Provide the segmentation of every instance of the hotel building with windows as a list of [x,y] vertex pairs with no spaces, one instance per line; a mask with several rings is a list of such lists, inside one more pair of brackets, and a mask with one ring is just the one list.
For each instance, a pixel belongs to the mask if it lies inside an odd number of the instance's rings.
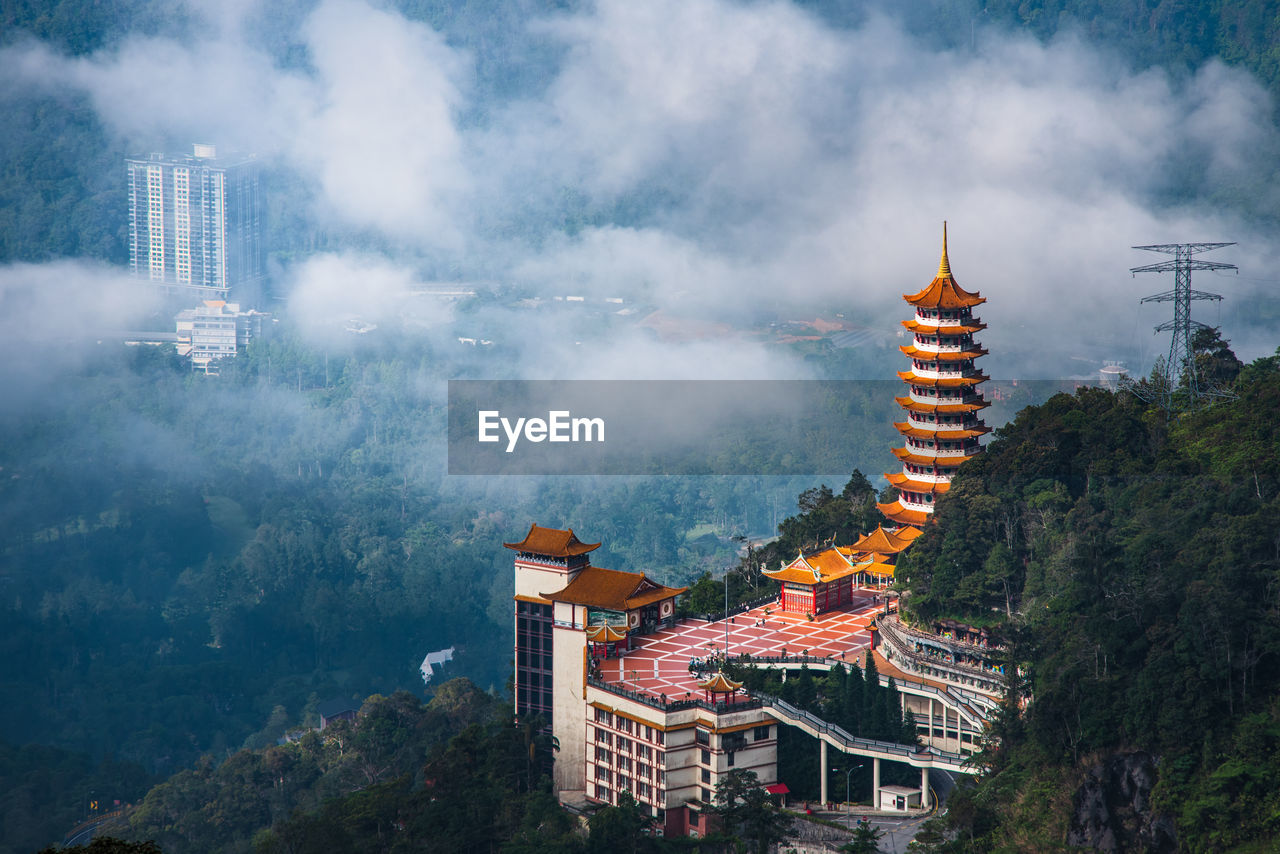
[[195,144],[191,154],[174,156],[154,152],[145,158],[127,158],[129,267],[133,275],[175,294],[188,294],[210,299],[226,299],[233,289],[240,301],[257,301],[265,278],[264,207],[259,165],[254,158],[219,158],[213,145]]

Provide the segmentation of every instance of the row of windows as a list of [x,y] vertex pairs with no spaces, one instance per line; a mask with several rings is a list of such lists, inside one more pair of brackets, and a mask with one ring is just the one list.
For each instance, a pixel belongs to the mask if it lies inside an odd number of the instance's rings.
[[923,466],[908,463],[906,467],[909,472],[916,474],[939,476],[944,472],[935,467]]
[[641,724],[621,715],[614,716],[611,712],[597,707],[594,711],[594,718],[597,725],[607,727],[612,727],[623,733],[661,745],[665,744],[665,735],[662,730],[656,729],[649,725]]
[[958,401],[974,392],[971,386],[964,386],[957,390],[936,390],[930,387],[918,386],[913,385],[911,388],[912,393],[918,396],[925,397],[936,396],[939,402]]
[[927,360],[915,358],[912,361],[913,367],[920,370],[941,371],[952,373],[956,373],[972,369],[973,365],[972,360],[945,361],[933,360]]
[[549,653],[552,651],[552,637],[549,635],[542,636],[536,635],[523,635],[517,635],[516,643],[518,648],[522,648],[532,650],[541,649]]
[[[598,792],[601,786],[616,786],[619,791],[630,791],[638,799],[651,800],[656,794],[658,801],[662,798],[665,785],[665,779],[659,779],[654,784],[641,780],[635,780],[623,773],[616,773],[597,765],[594,776]],[[608,796],[596,796],[606,800]]]
[[936,450],[948,450],[977,448],[977,440],[956,441],[948,440],[930,442],[908,437],[907,441],[907,445],[913,449]]
[[918,344],[930,344],[943,346],[958,344],[964,346],[971,344],[973,339],[971,335],[967,334],[958,336],[934,335],[924,335],[916,333],[913,340]]
[[520,648],[517,652],[517,663],[520,668],[533,668],[548,671],[553,670],[553,657],[551,653],[543,654],[537,651],[530,651]]
[[[665,810],[655,804],[644,803],[645,800],[652,800],[661,803],[663,792],[650,790],[646,787],[642,792],[638,784],[635,795],[640,801],[639,805],[640,810],[656,820],[660,827],[665,821]],[[615,804],[615,794],[608,786],[601,783],[594,783],[594,796],[597,800]]]
[[[619,767],[624,767],[629,770],[631,766],[632,758],[621,754],[630,752],[629,745],[625,748],[621,745],[617,745],[618,752],[615,760],[615,753],[609,749],[608,742],[597,738],[595,753],[596,761],[608,764],[615,764]],[[648,748],[643,746],[638,748],[635,755],[638,767],[647,769],[652,760],[660,769],[664,762],[664,755],[659,751],[650,752]],[[646,772],[643,776],[650,776]]]
[[965,307],[964,309],[954,310],[922,309],[917,309],[916,314],[918,317],[925,318],[951,320],[966,320],[971,318],[971,309]]
[[520,685],[517,695],[517,711],[521,713],[529,711],[536,711],[548,713],[552,712],[552,692],[548,690],[536,691]]
[[517,632],[522,634],[551,636],[552,632],[552,623],[548,620],[518,616],[517,619]]
[[964,426],[966,421],[971,421],[976,422],[976,416],[968,415],[946,415],[940,416],[911,413],[908,417],[915,421],[947,425]]

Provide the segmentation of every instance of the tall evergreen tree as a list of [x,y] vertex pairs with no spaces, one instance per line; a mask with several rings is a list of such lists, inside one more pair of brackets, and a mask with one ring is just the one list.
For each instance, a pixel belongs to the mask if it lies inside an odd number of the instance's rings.
[[847,678],[847,672],[842,664],[838,663],[833,666],[824,679],[822,687],[823,699],[823,717],[827,720],[839,724],[843,721]]
[[[883,690],[884,730],[887,738],[898,742],[903,729],[904,718],[902,708],[901,697],[892,676]],[[914,737],[910,740],[914,742]]]
[[817,711],[816,706],[817,689],[811,672],[807,665],[802,665],[799,675],[795,678],[794,699],[795,705],[808,711]]
[[841,724],[849,733],[858,734],[860,730],[865,699],[865,682],[861,668],[855,665],[850,668],[845,683],[845,694]]

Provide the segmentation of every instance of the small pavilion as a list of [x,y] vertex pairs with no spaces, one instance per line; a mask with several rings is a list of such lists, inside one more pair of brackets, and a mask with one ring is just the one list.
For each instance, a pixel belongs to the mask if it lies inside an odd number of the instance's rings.
[[697,687],[706,693],[708,702],[714,703],[721,702],[732,702],[732,698],[742,687],[743,683],[730,679],[722,672],[718,672],[705,680],[697,683]]
[[629,635],[625,628],[607,624],[588,626],[585,630],[590,655],[594,659],[611,658],[630,648]]

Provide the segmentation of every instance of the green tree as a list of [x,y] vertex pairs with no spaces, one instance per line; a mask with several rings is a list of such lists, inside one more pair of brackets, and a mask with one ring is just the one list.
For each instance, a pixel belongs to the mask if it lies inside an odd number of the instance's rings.
[[860,821],[854,829],[850,841],[844,844],[839,850],[848,854],[877,854],[880,850],[879,841],[885,833],[873,827],[869,822]]
[[778,808],[759,782],[756,773],[746,770],[734,769],[717,784],[713,812],[721,819],[725,832],[753,845],[758,854],[767,854],[771,845],[785,838],[793,823],[792,817]]
[[654,822],[643,806],[637,803],[629,792],[620,792],[616,806],[606,806],[596,812],[589,821],[588,851],[602,854],[623,851],[635,853],[654,850],[657,846],[650,836]]

